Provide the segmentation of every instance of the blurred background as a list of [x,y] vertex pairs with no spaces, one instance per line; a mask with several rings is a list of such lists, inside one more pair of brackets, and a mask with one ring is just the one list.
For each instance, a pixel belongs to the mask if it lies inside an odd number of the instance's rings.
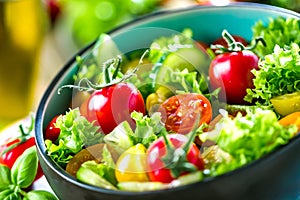
[[[196,5],[208,5],[221,6],[237,1],[223,0],[0,0],[0,104],[3,108],[0,109],[0,130],[9,124],[25,117],[31,112],[34,113],[43,94],[50,82],[67,61],[80,49],[89,44],[97,38],[100,33],[107,32],[120,25],[153,12],[164,10],[180,8]],[[262,1],[247,1],[278,6],[299,12],[300,10],[300,0],[266,0]]]

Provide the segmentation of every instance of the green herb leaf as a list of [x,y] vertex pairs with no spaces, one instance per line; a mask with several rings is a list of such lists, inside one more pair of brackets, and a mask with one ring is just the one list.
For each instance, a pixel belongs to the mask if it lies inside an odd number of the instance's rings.
[[276,45],[272,54],[266,55],[264,60],[260,61],[259,65],[261,69],[257,70],[253,70],[254,77],[253,81],[255,89],[247,89],[247,94],[244,100],[251,102],[253,99],[258,100],[258,105],[262,105],[269,106],[271,105],[270,99],[273,97],[298,91],[300,91],[300,48],[297,43],[292,43],[290,47],[281,48],[277,45]]
[[26,198],[26,199],[31,200],[57,200],[56,196],[51,193],[47,191],[39,190],[35,190],[28,192]]
[[[5,195],[3,192],[3,196],[4,198],[0,198],[2,200],[22,200],[22,199],[21,195],[17,192],[15,192],[11,190],[11,192],[7,192],[7,194],[8,195],[4,196]],[[0,192],[0,197],[1,197],[1,193]]]
[[14,191],[10,189],[7,189],[0,192],[0,199],[3,200],[5,199],[14,193]]
[[157,112],[154,113],[149,117],[145,115],[144,117],[142,113],[134,111],[131,114],[132,119],[134,119],[136,123],[136,128],[134,132],[135,144],[141,143],[142,144],[146,147],[147,147],[155,140],[159,137],[159,134],[164,127],[162,123],[161,122],[161,113]]
[[7,166],[1,165],[0,166],[0,191],[3,191],[7,189],[11,183],[11,177],[10,170]]
[[[270,110],[263,110],[259,108],[253,112],[249,112],[246,116],[242,116],[239,112],[234,119],[225,116],[222,121],[217,124],[220,131],[218,136],[210,139],[214,140],[223,151],[228,153],[233,157],[223,162],[212,164],[212,174],[216,175],[224,173],[232,170],[258,159],[271,152],[280,146],[287,144],[294,134],[297,129],[296,126],[285,127],[279,124],[276,114]],[[219,155],[226,155],[223,153]]]
[[99,127],[95,126],[91,123],[84,117],[80,113],[79,108],[74,108],[76,109],[72,109],[64,115],[58,116],[55,126],[61,130],[59,137],[56,144],[52,143],[51,141],[47,140],[45,142],[47,149],[48,155],[57,163],[62,167],[65,167],[67,162],[77,153],[84,147],[90,146],[98,143],[102,142],[104,135],[99,131]]
[[26,188],[30,186],[34,180],[35,177],[37,172],[38,164],[38,159],[35,145],[25,150],[23,154],[16,160],[11,170],[11,178],[13,185],[17,185],[21,188]]
[[[285,45],[289,45],[293,42],[299,44],[300,42],[300,34],[299,36],[300,28],[300,22],[298,19],[294,18],[288,18],[286,19],[282,17],[277,17],[279,18],[271,18],[268,24],[264,25],[262,21],[257,22],[252,28],[253,32],[253,38],[259,37],[263,37],[264,41],[266,42],[266,46],[263,45],[259,43],[254,50],[254,51],[259,57],[264,58],[264,56],[272,53],[275,46],[275,45],[279,45],[282,49]],[[254,38],[253,41],[251,42],[254,42]]]

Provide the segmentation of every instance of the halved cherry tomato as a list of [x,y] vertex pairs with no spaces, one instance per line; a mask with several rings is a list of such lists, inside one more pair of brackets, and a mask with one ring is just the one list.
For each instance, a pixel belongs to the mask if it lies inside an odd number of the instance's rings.
[[120,83],[105,87],[99,90],[96,90],[82,106],[80,110],[82,115],[86,117],[90,121],[96,120],[104,133],[107,134],[111,132],[118,124],[126,120],[127,120],[133,129],[135,126],[135,122],[130,116],[133,111],[141,112],[141,113],[145,114],[145,107],[143,98],[141,94],[137,88],[131,83],[122,82]]
[[[173,159],[168,163],[168,158],[172,157],[174,152],[171,152],[170,153],[165,140],[164,137],[160,137],[160,138],[154,141],[150,146],[147,151],[147,161],[149,169],[148,175],[150,180],[159,182],[168,183],[177,178],[171,170],[176,170],[180,169],[178,176],[189,173],[177,165],[173,166]],[[195,168],[195,170],[204,170],[204,162],[199,149],[194,143],[192,143],[184,156],[185,162],[192,164]],[[170,145],[175,151],[179,149],[184,150],[183,147],[189,140],[185,135],[179,134],[170,134],[166,136],[168,141],[169,141]],[[178,163],[181,164],[183,163]]]
[[177,133],[186,134],[190,132],[195,125],[195,122],[198,115],[200,116],[199,126],[204,123],[208,124],[211,120],[212,116],[212,108],[209,100],[204,96],[200,94],[194,93],[187,93],[183,94],[179,94],[171,97],[162,103],[158,111],[162,113],[162,120],[165,124],[166,129],[169,131],[171,130]]
[[55,124],[59,115],[58,115],[54,117],[48,124],[45,130],[45,139],[48,139],[54,142],[56,141],[59,136],[60,132],[60,129],[56,127],[55,128]]

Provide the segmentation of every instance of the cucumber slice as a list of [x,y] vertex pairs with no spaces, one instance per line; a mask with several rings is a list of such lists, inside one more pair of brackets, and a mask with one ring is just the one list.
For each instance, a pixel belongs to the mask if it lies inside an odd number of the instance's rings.
[[210,60],[207,54],[204,52],[196,48],[184,48],[180,49],[175,52],[170,53],[163,62],[162,65],[157,73],[156,81],[157,83],[161,83],[165,82],[163,80],[165,76],[168,72],[170,70],[178,69],[181,71],[186,68],[189,72],[196,71],[197,71],[201,73],[206,72],[209,65]]
[[169,184],[165,184],[160,182],[120,182],[118,183],[118,187],[120,190],[127,191],[136,192],[149,191],[158,190],[167,189],[169,186]]
[[203,180],[204,177],[202,172],[201,171],[197,171],[186,175],[181,176],[177,179],[173,181],[170,183],[170,187],[176,187],[185,185],[198,182]]
[[103,178],[92,170],[84,167],[80,167],[76,175],[78,180],[85,183],[96,186],[107,189],[113,190],[117,190],[117,188],[105,179]]

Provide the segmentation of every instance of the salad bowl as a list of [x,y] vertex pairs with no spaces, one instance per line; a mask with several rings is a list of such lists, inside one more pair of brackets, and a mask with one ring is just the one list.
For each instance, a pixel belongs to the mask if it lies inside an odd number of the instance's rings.
[[[52,118],[69,110],[72,97],[72,90],[65,88],[60,92],[61,87],[74,84],[74,77],[77,73],[79,56],[83,58],[89,57],[97,44],[97,40],[76,54],[62,69],[52,81],[41,100],[36,116],[35,133],[40,163],[46,177],[51,187],[59,199],[104,199],[109,200],[150,199],[192,199],[196,198],[213,199],[300,199],[300,158],[300,140],[299,135],[294,137],[286,144],[281,146],[263,157],[236,169],[215,177],[209,177],[193,183],[170,188],[151,191],[147,190],[138,192],[107,189],[94,186],[79,181],[64,170],[51,159],[47,152],[47,148],[45,144],[45,130]],[[260,4],[246,3],[237,3],[226,6],[215,7],[207,6],[199,6],[169,11],[161,11],[139,19],[121,26],[108,33],[114,43],[105,46],[104,50],[99,50],[103,55],[117,46],[117,51],[124,54],[138,50],[144,50],[148,48],[153,40],[162,36],[167,36],[181,32],[187,28],[193,30],[193,39],[204,41],[209,44],[219,37],[224,29],[231,33],[242,36],[249,41],[252,36],[252,26],[259,21],[266,23],[272,18],[280,17],[300,19],[300,14],[284,9]],[[220,103],[218,108],[223,108]]]

